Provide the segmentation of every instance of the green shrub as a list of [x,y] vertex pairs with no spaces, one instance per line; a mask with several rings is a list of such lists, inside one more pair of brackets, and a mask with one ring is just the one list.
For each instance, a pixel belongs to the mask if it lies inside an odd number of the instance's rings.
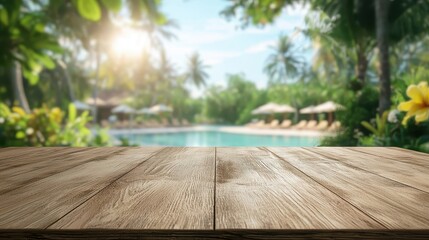
[[[421,151],[425,151],[426,147],[425,146],[429,141],[429,90],[428,83],[423,81],[418,84],[412,84],[402,87],[403,91],[397,91],[394,97],[396,104],[392,105],[395,109],[397,104],[398,110],[386,111],[383,115],[383,117],[376,117],[375,125],[368,122],[363,122],[362,125],[372,132],[372,135],[365,138],[360,139],[359,144],[367,146],[396,146]],[[407,113],[400,113],[399,110]],[[405,92],[408,96],[404,96]]]
[[0,146],[104,146],[109,144],[109,138],[107,133],[103,131],[97,131],[98,133],[93,136],[90,130],[86,125],[91,120],[87,111],[78,116],[74,105],[70,104],[68,110],[67,118],[64,118],[66,114],[57,107],[50,109],[46,107],[35,109],[29,114],[19,107],[12,107],[12,110],[6,105],[0,102]]
[[376,87],[368,86],[357,92],[353,99],[345,103],[346,111],[339,111],[337,114],[337,119],[341,122],[342,126],[342,130],[336,136],[324,138],[321,143],[321,146],[354,146],[358,145],[358,140],[360,136],[367,136],[371,133],[365,127],[361,125],[361,121],[370,121],[370,119],[374,117],[374,113],[377,112],[379,92],[374,88]]

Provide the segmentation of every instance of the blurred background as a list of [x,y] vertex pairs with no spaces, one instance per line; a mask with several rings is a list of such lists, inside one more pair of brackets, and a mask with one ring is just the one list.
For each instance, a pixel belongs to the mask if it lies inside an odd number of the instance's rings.
[[395,146],[428,152],[429,132],[429,1],[423,0],[183,0],[0,0],[0,146],[213,146]]

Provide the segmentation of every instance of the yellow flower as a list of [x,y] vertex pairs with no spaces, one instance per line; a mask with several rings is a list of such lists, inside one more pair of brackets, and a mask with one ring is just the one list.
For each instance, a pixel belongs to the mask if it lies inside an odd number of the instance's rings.
[[22,108],[16,106],[15,105],[12,109],[14,113],[16,113],[20,116],[25,116],[26,113],[25,112]]
[[61,122],[62,118],[63,115],[61,110],[57,107],[55,107],[51,110],[50,115],[51,119],[56,122],[59,123]]
[[406,102],[402,102],[398,107],[398,110],[402,111],[406,111],[407,113],[403,120],[402,124],[406,124],[409,118],[414,116],[417,123],[425,121],[429,118],[429,88],[427,82],[421,82],[417,85],[413,84],[409,86],[406,93],[412,99]]

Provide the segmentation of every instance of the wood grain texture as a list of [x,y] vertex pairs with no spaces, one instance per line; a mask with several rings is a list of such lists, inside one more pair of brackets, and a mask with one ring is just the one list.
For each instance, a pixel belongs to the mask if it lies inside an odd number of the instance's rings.
[[387,178],[421,190],[429,193],[429,170],[421,166],[404,162],[392,160],[387,158],[355,151],[340,147],[322,147],[320,148],[305,148],[308,150],[314,152],[332,159],[334,159],[344,163]]
[[160,148],[78,148],[57,147],[53,148],[0,148],[0,239],[187,239],[191,238],[206,239],[384,239],[429,239],[429,159],[426,154],[395,148]]
[[55,156],[59,153],[63,153],[80,151],[87,148],[81,148],[59,147],[28,147],[22,148],[13,147],[9,148],[0,149],[0,171],[29,164],[35,163],[35,160],[49,159],[51,156]]
[[366,240],[381,239],[394,240],[398,239],[403,240],[425,240],[429,239],[429,230],[334,230],[325,230],[321,229],[315,230],[255,230],[251,229],[241,230],[155,230],[110,229],[49,230],[0,230],[0,239],[14,240],[21,239],[56,239],[61,240],[78,239],[91,240],[100,239],[107,240],[130,239],[147,239],[151,240],[170,239],[234,239],[247,239],[251,240],[260,239],[268,239],[272,240],[283,239],[301,239],[305,240],[312,239],[323,239],[327,240],[338,239],[342,240],[351,239],[361,239]]
[[357,228],[370,229],[382,229],[382,226],[360,211],[302,173],[286,162],[280,159],[264,149],[252,148],[216,148],[217,162],[216,191],[216,229],[353,229]]
[[134,168],[157,152],[163,148],[129,148],[125,151],[102,159],[95,159],[54,175],[39,180],[7,193],[0,195],[0,228],[4,229],[19,228],[37,228],[42,229],[47,227],[87,200],[102,189],[107,186],[117,178],[128,171]]
[[166,148],[161,152],[121,178],[51,226],[50,229],[86,229],[90,228],[113,229],[197,229],[202,230],[213,229],[214,182],[215,160],[215,153],[214,148]]
[[417,165],[424,167],[429,169],[429,154],[399,148],[395,147],[348,147],[348,149],[356,151],[363,153],[371,154],[382,157],[394,160]]
[[11,163],[3,164],[11,166],[0,171],[0,182],[3,182],[0,186],[0,194],[3,194],[33,182],[61,172],[87,162],[99,159],[104,159],[118,152],[125,150],[127,148],[115,147],[108,147],[104,148],[50,148],[50,152],[46,152],[46,150],[41,148],[34,150],[34,154],[29,156],[12,159]]
[[390,229],[429,229],[429,194],[420,190],[416,189],[363,170],[345,164],[341,162],[301,148],[267,148],[303,172],[310,177],[355,206]]

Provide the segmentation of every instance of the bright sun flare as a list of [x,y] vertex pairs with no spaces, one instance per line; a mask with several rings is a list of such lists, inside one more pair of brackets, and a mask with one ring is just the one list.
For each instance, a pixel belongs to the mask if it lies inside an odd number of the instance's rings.
[[113,49],[115,53],[121,56],[126,56],[135,57],[141,55],[143,50],[149,48],[149,38],[145,32],[128,29],[123,31],[117,35],[113,42]]

